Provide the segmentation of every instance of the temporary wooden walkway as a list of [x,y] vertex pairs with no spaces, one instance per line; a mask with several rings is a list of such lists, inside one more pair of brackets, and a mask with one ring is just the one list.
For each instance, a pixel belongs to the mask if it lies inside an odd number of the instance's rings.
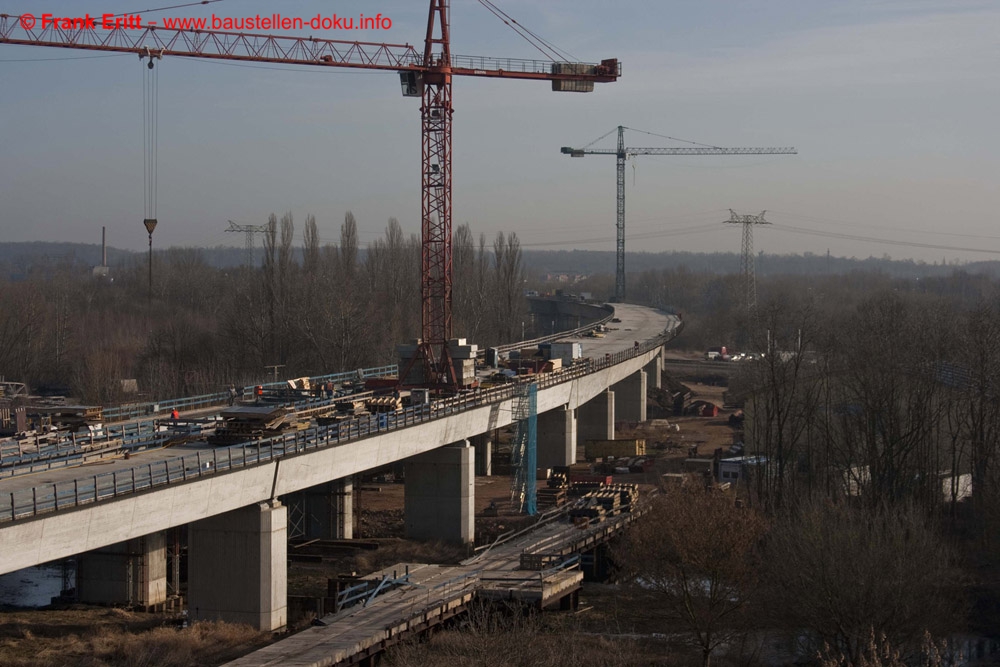
[[[547,608],[577,591],[584,578],[575,562],[566,564],[574,551],[593,547],[623,530],[638,514],[623,513],[598,523],[580,527],[559,516],[455,566],[399,564],[365,578],[373,580],[406,578],[406,582],[379,593],[368,601],[321,618],[323,625],[310,628],[230,663],[229,667],[329,667],[358,663],[412,634],[421,632],[462,612],[475,596],[491,599],[514,599]],[[544,570],[522,569],[522,561],[529,566],[541,561],[550,567]]]

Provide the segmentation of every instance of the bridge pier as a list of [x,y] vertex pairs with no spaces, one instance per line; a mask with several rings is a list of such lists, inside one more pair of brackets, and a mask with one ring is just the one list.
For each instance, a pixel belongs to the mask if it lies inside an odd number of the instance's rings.
[[274,500],[242,508],[192,523],[189,528],[188,608],[190,620],[218,620],[248,624],[260,630],[271,631],[285,626],[287,621],[287,508]]
[[96,604],[148,607],[164,603],[167,597],[167,542],[165,533],[159,532],[116,544],[83,554],[78,558],[76,584],[77,595],[80,602]]
[[472,543],[474,538],[474,450],[465,439],[410,458],[405,463],[405,483],[404,496],[405,530],[407,538]]
[[492,476],[492,444],[490,432],[471,437],[470,441],[474,449],[475,465],[475,476]]
[[587,439],[602,440],[613,440],[615,433],[615,392],[609,389],[599,394],[589,401],[578,408],[577,441],[577,447],[585,444]]
[[552,468],[556,466],[568,466],[576,463],[577,451],[577,418],[574,410],[565,405],[538,415],[537,420],[537,463],[539,468]]
[[661,389],[662,385],[663,357],[663,349],[661,348],[659,352],[643,369],[647,375],[647,383],[650,388]]
[[286,503],[289,513],[289,537],[293,538],[333,540],[340,539],[353,539],[353,485],[351,476],[341,479],[318,485],[290,495]]
[[645,371],[640,370],[612,386],[615,398],[615,416],[618,421],[629,422],[645,422],[647,415],[647,375]]

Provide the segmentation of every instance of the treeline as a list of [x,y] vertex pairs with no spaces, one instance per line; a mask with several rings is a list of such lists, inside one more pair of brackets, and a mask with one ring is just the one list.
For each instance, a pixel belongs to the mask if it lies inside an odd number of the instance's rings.
[[[136,397],[124,394],[121,379],[137,379],[143,398],[161,398],[217,391],[231,383],[250,384],[271,376],[269,367],[278,366],[279,378],[324,373],[395,363],[396,345],[419,336],[421,245],[417,235],[405,236],[396,218],[388,221],[384,234],[361,252],[356,218],[348,211],[341,226],[339,243],[321,245],[314,216],[306,218],[300,239],[291,214],[271,217],[264,238],[263,261],[254,267],[214,268],[205,250],[173,249],[154,254],[152,289],[149,293],[147,256],[140,255],[106,279],[92,278],[89,267],[68,263],[36,278],[0,283],[0,376],[39,388],[63,389],[85,402],[105,405]],[[489,241],[463,224],[454,233],[454,332],[483,346],[510,340],[524,319],[524,268],[518,236],[501,234]]]
[[[1000,296],[1000,280],[988,272],[975,272],[964,269],[950,269],[946,275],[911,278],[894,276],[882,271],[854,270],[842,274],[810,276],[787,274],[757,277],[758,304],[783,303],[792,299],[808,303],[815,313],[835,316],[856,305],[872,294],[886,292],[932,301],[938,299],[955,307],[968,308]],[[750,341],[746,339],[744,285],[742,278],[738,273],[723,274],[681,266],[657,268],[628,274],[626,301],[683,313],[686,325],[684,337],[676,344],[687,348],[703,350],[711,346],[723,345],[745,351]],[[548,284],[547,289],[560,288],[573,293],[589,292],[598,300],[609,300],[614,292],[614,275],[603,272],[573,284]]]
[[[943,261],[931,263],[909,259],[893,259],[889,256],[861,258],[820,255],[806,252],[802,254],[769,254],[761,252],[756,258],[756,272],[758,277],[790,274],[814,276],[843,274],[853,272],[880,272],[893,277],[904,278],[944,277],[957,270],[1000,276],[1000,262],[986,261],[947,264]],[[626,265],[630,278],[647,271],[672,270],[683,268],[690,271],[720,275],[740,272],[740,254],[735,252],[700,253],[684,251],[660,252],[626,252]],[[613,273],[616,262],[614,251],[560,250],[530,250],[525,250],[525,260],[532,278],[550,273],[589,276]]]
[[[889,256],[858,258],[809,253],[795,254],[769,254],[761,252],[756,256],[756,274],[760,277],[791,275],[820,276],[840,275],[854,272],[881,273],[894,278],[944,278],[957,271],[1000,277],[1000,261],[956,262],[927,262],[908,259],[893,259]],[[0,243],[0,274],[16,280],[47,274],[60,265],[78,262],[93,266],[101,262],[100,244],[57,242]],[[548,274],[593,277],[612,275],[616,263],[614,251],[570,250],[538,250],[524,249],[523,258],[531,288],[541,287]],[[655,253],[630,251],[625,255],[629,279],[649,271],[674,270],[680,269],[719,276],[737,273],[740,269],[740,254],[733,252],[715,252],[705,253],[677,251]],[[228,269],[240,266],[245,260],[244,248],[219,245],[204,249],[206,262],[212,267]],[[108,247],[109,266],[125,266],[134,261],[143,261],[145,251],[131,251]],[[264,251],[258,246],[253,253],[253,262],[260,264]],[[366,247],[359,248],[359,257],[364,258]]]
[[[766,353],[763,361],[737,363],[727,398],[744,406],[743,442],[748,459],[735,491],[744,507],[702,499],[703,493],[667,495],[662,511],[672,516],[670,530],[654,519],[631,539],[621,559],[627,571],[653,585],[633,593],[690,636],[706,663],[723,653],[733,663],[733,646],[762,636],[783,637],[794,658],[826,665],[953,664],[941,653],[943,640],[967,635],[996,638],[1000,589],[1000,455],[1000,286],[994,278],[957,271],[949,276],[915,281],[868,273],[852,273],[835,279],[791,277],[761,279],[759,307],[747,314],[738,275],[724,278],[668,270],[644,274],[630,284],[630,291],[653,304],[679,304],[689,327],[677,344],[729,344],[743,335],[746,349]],[[701,595],[707,581],[715,597]]]

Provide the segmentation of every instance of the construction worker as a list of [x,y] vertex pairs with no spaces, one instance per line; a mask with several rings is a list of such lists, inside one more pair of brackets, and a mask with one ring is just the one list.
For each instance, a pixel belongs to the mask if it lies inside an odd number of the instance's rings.
[[171,413],[171,417],[174,421],[175,420],[179,419],[179,412],[177,408],[174,408]]
[[258,404],[262,400],[263,394],[263,386],[258,384],[255,389],[256,400]]

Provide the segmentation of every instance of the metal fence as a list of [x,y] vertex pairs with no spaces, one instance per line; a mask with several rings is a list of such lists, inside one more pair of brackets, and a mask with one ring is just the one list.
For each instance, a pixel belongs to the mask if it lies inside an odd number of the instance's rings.
[[[187,410],[228,404],[229,396],[227,391],[213,393],[190,397],[121,405],[102,410],[104,420],[110,422],[123,421],[163,413],[168,413],[174,409]],[[323,382],[331,382],[338,383],[352,380],[397,375],[397,365],[393,364],[370,368],[310,377],[310,383]],[[284,389],[288,387],[286,380],[261,384],[265,390]],[[251,393],[256,385],[237,388],[241,396]]]
[[[252,441],[228,447],[215,448],[117,470],[16,491],[0,496],[0,522],[30,518],[40,514],[94,503],[173,484],[182,483],[217,474],[263,464],[282,458],[339,445],[512,399],[517,389],[516,382],[508,385],[469,392],[429,405],[416,406],[392,413],[366,415],[334,424]],[[537,383],[540,389],[567,382],[618,364],[647,352],[674,338],[682,330],[679,326],[634,347],[596,359],[587,359],[560,372],[534,375],[522,380]]]
[[[499,352],[507,352],[511,350],[537,346],[542,343],[554,341],[564,338],[578,337],[594,329],[600,325],[607,324],[614,316],[614,310],[612,306],[608,305],[592,306],[594,309],[608,311],[605,316],[587,325],[570,330],[557,332],[557,333],[533,339],[504,345],[494,346]],[[480,355],[485,355],[485,350],[480,350]]]

